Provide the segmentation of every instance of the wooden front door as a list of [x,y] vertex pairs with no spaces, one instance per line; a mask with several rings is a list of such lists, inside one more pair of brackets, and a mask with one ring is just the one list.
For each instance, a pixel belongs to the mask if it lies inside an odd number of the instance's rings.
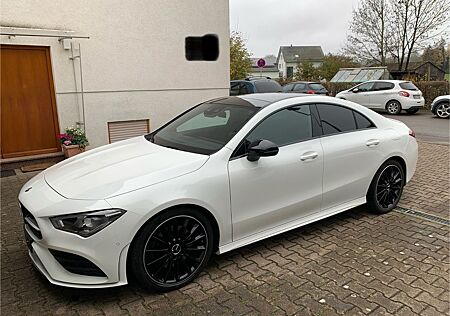
[[8,158],[57,152],[62,150],[58,139],[59,127],[56,109],[55,95],[51,67],[50,52],[48,47],[8,45],[1,45],[1,62],[0,66],[1,70],[1,158]]

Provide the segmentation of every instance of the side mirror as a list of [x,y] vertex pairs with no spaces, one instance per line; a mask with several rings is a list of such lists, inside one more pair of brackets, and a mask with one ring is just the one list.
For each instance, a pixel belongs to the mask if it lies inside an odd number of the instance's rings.
[[351,91],[354,93],[358,93],[360,91],[359,88],[355,88]]
[[258,140],[252,143],[251,143],[248,150],[248,154],[247,159],[250,161],[258,161],[260,157],[265,157],[274,156],[278,154],[279,150],[278,146],[272,142],[267,140]]

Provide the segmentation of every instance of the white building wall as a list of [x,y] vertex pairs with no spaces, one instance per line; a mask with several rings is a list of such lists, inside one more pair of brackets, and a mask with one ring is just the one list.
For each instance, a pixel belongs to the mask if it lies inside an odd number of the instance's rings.
[[[228,95],[229,89],[229,15],[228,0],[191,0],[175,1],[153,0],[142,1],[96,0],[59,1],[49,0],[2,0],[0,26],[39,29],[68,30],[91,37],[87,39],[73,40],[74,47],[81,45],[84,92],[84,106],[87,135],[92,146],[97,146],[107,143],[107,122],[119,120],[150,119],[150,128],[154,130],[177,113],[206,99]],[[82,120],[79,59],[70,60],[71,50],[65,50],[57,38],[33,37],[15,37],[1,36],[1,44],[49,46],[50,48],[59,122],[61,129]],[[217,61],[186,61],[184,48],[186,36],[202,36],[210,33],[219,35],[219,57]],[[74,54],[80,54],[76,48]]]
[[253,70],[249,73],[249,76],[254,77],[269,77],[273,79],[275,79],[279,78],[279,72],[277,71],[266,71],[262,70],[261,73],[259,70],[255,70],[251,69]]

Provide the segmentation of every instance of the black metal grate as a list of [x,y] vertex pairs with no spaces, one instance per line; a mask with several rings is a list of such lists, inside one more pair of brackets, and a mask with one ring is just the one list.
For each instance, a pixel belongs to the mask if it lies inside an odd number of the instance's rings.
[[106,277],[105,273],[102,270],[89,260],[81,256],[71,253],[49,249],[50,252],[58,262],[62,266],[68,271],[72,273],[83,275],[91,276]]
[[35,218],[21,203],[20,206],[24,220],[24,224],[34,235],[37,239],[42,239],[42,234]]
[[395,210],[396,211],[400,213],[411,215],[417,217],[424,219],[440,224],[448,226],[450,226],[450,220],[436,216],[434,215],[419,211],[401,207],[397,206]]

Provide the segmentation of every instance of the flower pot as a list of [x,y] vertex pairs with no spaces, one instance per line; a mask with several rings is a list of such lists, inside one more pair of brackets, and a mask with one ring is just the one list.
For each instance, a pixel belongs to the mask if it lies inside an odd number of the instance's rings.
[[77,145],[71,145],[67,146],[63,144],[62,146],[65,158],[69,158],[78,154],[84,151],[84,149]]

